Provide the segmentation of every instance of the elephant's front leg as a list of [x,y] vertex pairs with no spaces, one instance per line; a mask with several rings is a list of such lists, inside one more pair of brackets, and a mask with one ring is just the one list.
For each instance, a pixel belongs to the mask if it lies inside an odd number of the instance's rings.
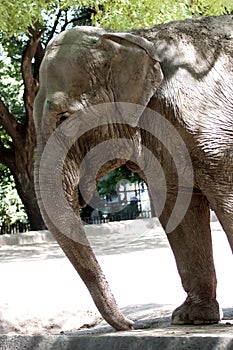
[[[188,295],[185,302],[173,312],[172,319],[172,324],[194,324],[217,323],[220,319],[220,314],[218,302],[216,300],[216,288],[217,282],[213,259],[211,234],[210,227],[210,215],[208,202],[201,192],[193,192],[190,205],[182,221],[175,230],[168,234],[168,239],[175,257],[179,274],[181,278],[183,286]],[[176,196],[168,193],[166,204],[160,219],[162,226],[165,228],[175,202]]]

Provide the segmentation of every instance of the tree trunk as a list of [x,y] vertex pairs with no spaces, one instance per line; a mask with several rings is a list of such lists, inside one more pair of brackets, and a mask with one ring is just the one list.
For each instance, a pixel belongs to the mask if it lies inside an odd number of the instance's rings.
[[[0,162],[10,169],[15,181],[17,191],[25,208],[30,224],[32,230],[44,229],[45,225],[38,206],[34,188],[34,152],[36,145],[36,136],[33,118],[33,106],[35,97],[39,87],[38,74],[40,64],[43,57],[44,51],[39,40],[43,34],[44,30],[41,31],[31,28],[29,28],[30,36],[22,56],[21,70],[24,86],[24,92],[25,122],[21,123],[17,121],[8,108],[6,102],[0,99],[0,123],[13,142],[9,141],[7,146],[0,141]],[[34,59],[34,66],[31,65]]]
[[29,221],[31,230],[42,230],[46,228],[46,226],[43,219],[38,206],[34,188],[34,181],[33,172],[29,177],[25,170],[26,167],[21,167],[21,170],[17,169],[17,170],[14,175],[15,182],[17,191],[21,199]]

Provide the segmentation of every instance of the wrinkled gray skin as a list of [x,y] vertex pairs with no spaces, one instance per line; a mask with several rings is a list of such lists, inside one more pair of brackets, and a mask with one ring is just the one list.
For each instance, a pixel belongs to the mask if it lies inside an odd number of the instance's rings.
[[[57,222],[51,219],[41,199],[39,179],[39,165],[42,152],[48,139],[58,125],[64,123],[64,119],[76,115],[81,108],[107,102],[128,102],[148,107],[158,112],[175,127],[185,142],[191,158],[194,172],[194,188],[183,187],[184,198],[191,190],[192,196],[189,207],[182,222],[167,236],[174,254],[183,286],[188,295],[186,301],[173,312],[172,320],[174,324],[193,324],[218,322],[220,318],[219,306],[216,300],[216,275],[213,261],[210,225],[210,206],[214,210],[226,233],[230,244],[233,250],[233,164],[232,160],[233,140],[233,22],[232,15],[214,18],[205,18],[161,25],[152,29],[133,31],[134,35],[121,33],[107,33],[102,29],[82,27],[69,30],[57,36],[48,46],[41,69],[40,88],[35,104],[35,120],[38,143],[38,155],[36,163],[36,188],[39,204],[46,223],[88,288],[97,307],[106,321],[118,330],[132,328],[132,322],[124,317],[119,310],[91,247],[71,239],[59,229],[60,216],[68,231],[71,225],[69,213],[61,213],[57,207]],[[128,158],[108,162],[102,167],[98,178],[124,163],[137,172],[146,180],[145,171],[136,164],[140,164],[138,145],[143,143],[160,162],[167,181],[167,199],[159,219],[165,229],[175,203],[178,191],[176,170],[169,153],[160,143],[142,128],[128,126],[110,125],[98,129],[95,133],[88,133],[78,139],[65,162],[63,173],[63,186],[66,197],[73,211],[79,216],[78,209],[84,202],[82,196],[77,194],[77,186],[80,181],[88,193],[89,185],[88,173],[81,173],[79,167],[82,157],[96,144],[113,137],[131,139],[135,145],[135,149],[128,149]],[[53,179],[46,179],[48,197],[53,198],[54,206],[57,199],[53,189]],[[153,193],[155,206],[159,207],[160,195],[159,189],[155,186]],[[76,229],[80,237],[85,235],[80,219]],[[144,115],[140,114],[140,122],[142,126]],[[167,135],[168,142],[172,141],[172,135]],[[150,164],[150,159],[144,159],[146,164]]]

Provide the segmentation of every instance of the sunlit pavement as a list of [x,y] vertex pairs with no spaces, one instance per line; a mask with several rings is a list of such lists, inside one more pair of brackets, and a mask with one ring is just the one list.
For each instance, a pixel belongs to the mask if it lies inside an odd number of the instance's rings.
[[[138,220],[121,230],[124,224],[116,222],[114,230],[108,230],[108,224],[100,230],[93,226],[87,230],[89,239],[96,253],[118,303],[125,315],[134,320],[136,330],[129,332],[114,332],[101,318],[80,278],[55,242],[14,245],[2,245],[0,249],[1,263],[0,267],[1,279],[0,316],[1,320],[0,331],[0,349],[13,349],[17,344],[26,350],[26,338],[30,349],[81,349],[108,348],[114,343],[117,349],[149,349],[152,341],[162,349],[166,348],[183,349],[189,348],[198,349],[233,349],[233,304],[232,255],[224,233],[218,222],[212,222],[214,257],[218,280],[218,300],[224,311],[224,319],[219,325],[187,327],[170,325],[170,318],[172,310],[184,301],[185,297],[176,268],[174,259],[164,234],[157,221],[148,220],[146,226],[144,220]],[[42,338],[35,336],[27,338],[26,334],[39,334]],[[82,343],[77,347],[77,338]],[[15,334],[22,335],[19,339]],[[203,338],[206,342],[203,348]]]

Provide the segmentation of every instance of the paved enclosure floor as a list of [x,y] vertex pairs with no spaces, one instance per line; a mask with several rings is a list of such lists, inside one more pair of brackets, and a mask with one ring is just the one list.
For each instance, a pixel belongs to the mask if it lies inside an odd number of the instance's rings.
[[[103,349],[111,347],[118,349],[151,349],[150,344],[158,345],[162,349],[183,349],[189,348],[210,349],[233,349],[233,302],[232,255],[224,233],[218,222],[212,222],[214,256],[218,280],[218,299],[224,311],[224,320],[218,325],[192,327],[170,326],[170,317],[173,309],[184,301],[185,297],[176,268],[174,259],[163,232],[156,219],[121,223],[115,223],[99,227],[93,226],[88,229],[88,235],[119,305],[125,314],[135,321],[135,330],[128,332],[116,332],[102,320],[81,280],[58,246],[47,233],[29,233],[27,239],[23,237],[19,245],[0,242],[1,273],[0,308],[0,349],[61,349]],[[29,238],[30,234],[32,239],[31,245]]]

